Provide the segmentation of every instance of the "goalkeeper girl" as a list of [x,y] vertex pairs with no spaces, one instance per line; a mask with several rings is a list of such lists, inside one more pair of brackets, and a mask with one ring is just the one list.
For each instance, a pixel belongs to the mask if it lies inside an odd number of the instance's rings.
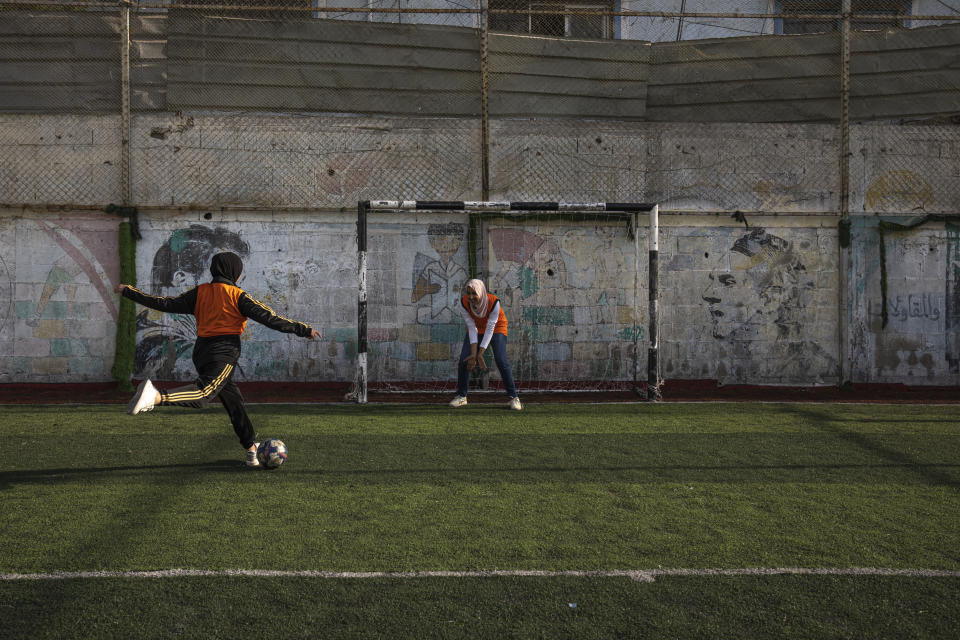
[[510,398],[508,408],[521,411],[522,406],[518,397],[506,352],[507,330],[507,320],[499,300],[495,295],[487,293],[484,283],[478,279],[471,279],[466,283],[459,307],[466,324],[467,332],[458,362],[458,379],[457,396],[449,403],[453,408],[467,405],[467,400],[470,372],[477,367],[485,371],[487,367],[483,355],[486,349],[492,345],[495,361],[507,394]]
[[157,390],[149,379],[142,381],[126,409],[132,415],[151,410],[157,405],[171,405],[195,408],[201,408],[218,397],[228,414],[235,432],[246,451],[246,466],[257,466],[255,433],[244,406],[244,402],[233,376],[241,351],[241,337],[248,317],[274,330],[316,340],[322,336],[308,325],[279,316],[266,305],[254,299],[236,285],[244,269],[240,257],[230,251],[213,255],[210,268],[212,280],[175,297],[157,297],[146,294],[127,284],[119,284],[114,291],[142,305],[163,312],[195,315],[198,337],[195,343],[192,357],[198,376],[193,384],[162,392]]

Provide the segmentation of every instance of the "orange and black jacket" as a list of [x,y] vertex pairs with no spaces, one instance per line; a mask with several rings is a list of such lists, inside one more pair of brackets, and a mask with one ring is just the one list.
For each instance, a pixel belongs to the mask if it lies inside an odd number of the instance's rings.
[[277,331],[296,334],[301,337],[310,337],[312,329],[309,325],[291,320],[277,314],[267,305],[250,297],[247,293],[225,278],[214,277],[213,282],[202,284],[176,297],[155,297],[129,286],[123,289],[121,294],[139,304],[163,312],[195,315],[197,323],[197,333],[200,338],[209,338],[219,336],[240,336],[243,332],[248,318]]

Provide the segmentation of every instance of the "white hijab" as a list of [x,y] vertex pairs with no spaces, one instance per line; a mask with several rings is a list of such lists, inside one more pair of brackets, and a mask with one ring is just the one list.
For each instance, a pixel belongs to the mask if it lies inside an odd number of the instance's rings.
[[465,293],[469,292],[473,292],[479,295],[480,300],[475,304],[467,298],[471,312],[478,317],[484,317],[489,313],[487,292],[484,283],[478,279],[471,279],[466,284],[464,288]]

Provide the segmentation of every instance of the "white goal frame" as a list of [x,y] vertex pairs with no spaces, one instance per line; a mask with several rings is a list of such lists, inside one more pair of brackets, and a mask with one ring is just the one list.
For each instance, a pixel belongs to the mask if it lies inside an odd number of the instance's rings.
[[[368,342],[367,325],[367,218],[370,211],[441,211],[500,212],[514,216],[547,212],[605,212],[632,214],[632,229],[637,230],[640,212],[649,214],[649,242],[648,265],[649,287],[649,342],[647,360],[647,383],[642,395],[649,401],[660,400],[662,380],[659,375],[659,323],[658,300],[659,205],[655,203],[611,203],[607,202],[573,203],[546,201],[438,201],[416,200],[369,200],[358,202],[357,211],[358,314],[357,319],[357,357],[355,379],[347,398],[362,404],[367,403],[368,386],[367,353]],[[637,233],[633,240],[637,243]],[[636,383],[635,390],[640,391]]]

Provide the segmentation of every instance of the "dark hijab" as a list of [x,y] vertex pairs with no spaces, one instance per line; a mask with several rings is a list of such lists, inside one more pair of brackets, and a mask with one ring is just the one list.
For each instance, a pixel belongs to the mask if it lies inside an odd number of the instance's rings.
[[214,279],[218,279],[227,280],[235,284],[241,275],[243,268],[243,264],[241,258],[233,252],[222,252],[213,256],[211,263],[210,270]]

